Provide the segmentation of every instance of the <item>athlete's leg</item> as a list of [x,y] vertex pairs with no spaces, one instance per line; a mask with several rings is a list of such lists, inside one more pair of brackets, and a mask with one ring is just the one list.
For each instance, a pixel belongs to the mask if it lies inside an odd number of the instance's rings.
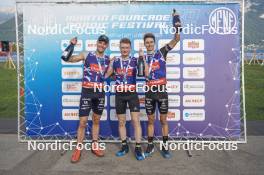
[[154,135],[154,128],[155,118],[155,114],[150,114],[152,115],[148,115],[148,130],[147,128],[148,132],[148,137],[153,137]]
[[126,111],[127,103],[125,99],[124,100],[125,96],[122,95],[117,93],[115,98],[116,108],[116,112],[118,120],[118,125],[119,136],[121,140],[122,144],[121,143],[121,148],[116,154],[116,156],[121,157],[119,156],[123,156],[130,151],[129,150],[129,149],[126,138]]
[[98,141],[100,126],[100,121],[101,115],[94,113],[93,114],[92,119],[93,123],[92,128],[92,140],[94,141]]
[[80,160],[81,154],[81,152],[83,140],[85,136],[86,123],[87,123],[88,116],[81,116],[79,121],[79,125],[77,131],[77,146],[75,150],[74,150],[72,154],[71,161],[72,163],[76,163]]
[[[168,128],[167,116],[168,110],[168,96],[167,92],[160,92],[159,95],[158,106],[160,114],[160,120],[162,127],[163,142],[165,145],[168,141],[168,133],[169,129]],[[168,149],[166,149],[163,145],[162,148],[161,152],[164,158],[170,158],[171,156]]]
[[160,114],[160,121],[162,128],[162,135],[164,136],[168,136],[168,125],[167,118],[167,114]]
[[148,116],[148,129],[147,127],[148,135],[148,144],[147,148],[145,152],[145,156],[147,157],[151,155],[154,151],[154,146],[153,142],[154,132],[155,114],[156,106],[155,93],[150,92],[146,92],[146,96],[145,101],[146,112]]
[[77,132],[77,146],[78,146],[83,143],[83,142],[85,135],[85,130],[87,126],[87,124],[88,116],[81,116],[79,119],[79,124]]
[[118,120],[119,124],[118,122],[119,133],[120,139],[123,140],[121,141],[126,140],[126,114],[117,114]]
[[92,128],[92,147],[91,151],[97,156],[100,157],[104,156],[104,152],[99,147],[98,141],[99,137],[100,121],[100,119],[104,109],[104,105],[105,101],[104,92],[103,94],[99,94],[99,97],[96,97],[92,99],[92,106],[93,114],[92,119],[93,123]]
[[136,92],[132,92],[127,98],[129,106],[132,122],[134,129],[134,134],[136,143],[135,150],[135,156],[137,160],[142,160],[145,158],[143,152],[142,154],[141,143],[142,132],[139,115],[140,109],[139,99],[137,94]]
[[139,112],[131,112],[130,115],[131,113],[132,124],[133,122],[134,131],[135,139],[136,143],[140,143],[141,142],[142,132],[140,121],[139,116]]

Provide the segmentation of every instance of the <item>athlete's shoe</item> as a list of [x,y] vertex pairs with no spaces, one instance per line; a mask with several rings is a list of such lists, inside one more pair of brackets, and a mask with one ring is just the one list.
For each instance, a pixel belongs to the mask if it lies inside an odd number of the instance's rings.
[[121,150],[116,153],[116,156],[119,157],[123,156],[129,152],[129,148],[127,144],[122,144]]
[[92,146],[91,152],[97,156],[98,157],[103,157],[104,155],[103,149],[102,151],[99,147],[99,146],[98,142],[94,142],[93,141]]
[[73,152],[71,159],[71,163],[76,163],[80,160],[81,154],[81,150],[76,148]]
[[154,145],[155,144],[151,143],[149,144],[148,144],[147,148],[144,154],[146,158],[147,157],[150,157],[151,155],[154,151]]
[[167,159],[171,158],[171,154],[170,154],[169,150],[168,150],[163,147],[162,148],[161,153],[163,157]]
[[142,153],[141,147],[135,147],[135,155],[136,159],[140,161],[140,160],[144,160],[145,158],[144,153]]

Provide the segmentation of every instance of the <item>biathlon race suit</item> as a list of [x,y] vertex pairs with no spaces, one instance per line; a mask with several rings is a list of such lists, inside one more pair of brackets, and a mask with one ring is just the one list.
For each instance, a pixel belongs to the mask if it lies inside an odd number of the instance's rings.
[[167,81],[166,76],[166,59],[167,53],[173,48],[170,48],[168,44],[163,47],[152,54],[149,54],[145,55],[147,64],[149,65],[149,75],[146,79],[146,84],[150,87],[145,93],[145,103],[146,113],[149,115],[155,114],[154,113],[156,109],[156,102],[158,105],[158,109],[161,115],[162,114],[167,114],[168,112],[168,95],[166,89],[166,85]]
[[[104,109],[105,99],[105,93],[102,89],[103,89],[104,82],[104,77],[109,65],[110,61],[109,57],[105,55],[101,58],[97,57],[95,53],[93,52],[84,52],[85,58],[85,60],[83,70],[83,74],[82,89],[80,101],[79,112],[79,117],[88,116],[92,108],[92,110],[95,114],[102,115],[103,109]],[[94,88],[97,84],[97,87],[101,87],[102,88],[100,91],[98,88]]]
[[115,59],[113,63],[113,69],[115,74],[116,84],[116,94],[115,98],[116,108],[116,113],[119,114],[125,114],[126,112],[127,103],[128,103],[130,111],[131,112],[139,112],[139,99],[136,90],[136,84],[137,64],[137,58],[133,57],[130,56],[128,59],[124,60],[123,61],[121,57],[115,57]]

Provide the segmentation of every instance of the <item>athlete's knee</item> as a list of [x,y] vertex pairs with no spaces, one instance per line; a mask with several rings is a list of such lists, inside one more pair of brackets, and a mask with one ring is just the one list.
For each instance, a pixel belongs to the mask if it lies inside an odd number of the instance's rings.
[[167,121],[166,117],[160,117],[160,121],[161,125],[167,125],[168,124]]
[[93,113],[93,124],[95,125],[99,125],[100,121],[100,115],[99,115],[95,113]]
[[150,125],[154,125],[155,120],[155,116],[153,115],[149,116],[148,117],[148,124]]
[[119,127],[125,127],[126,123],[126,121],[124,120],[119,120]]
[[133,125],[135,126],[139,126],[140,124],[140,122],[139,117],[134,117],[132,120]]
[[87,124],[87,120],[85,119],[80,119],[79,124],[79,128],[86,128]]

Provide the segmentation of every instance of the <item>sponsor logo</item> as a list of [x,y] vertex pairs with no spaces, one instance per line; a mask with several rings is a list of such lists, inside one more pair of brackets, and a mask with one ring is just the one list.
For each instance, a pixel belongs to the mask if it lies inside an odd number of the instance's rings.
[[210,28],[218,34],[223,35],[236,33],[237,31],[237,26],[236,28],[237,22],[236,17],[234,13],[231,9],[225,7],[221,7],[212,11],[209,17],[209,22]]
[[86,40],[85,49],[87,51],[96,51],[97,45],[97,40]]
[[139,49],[146,50],[144,45],[144,41],[141,39],[135,39],[134,42],[134,49],[135,51],[139,51]]
[[180,63],[180,54],[176,53],[169,53],[167,54],[166,63],[168,65],[179,65]]
[[202,67],[184,67],[183,70],[183,78],[190,79],[203,79],[205,75],[204,68]]
[[63,109],[62,112],[62,119],[65,120],[79,120],[79,110],[77,109]]
[[180,105],[180,96],[176,95],[170,95],[169,94],[168,99],[169,108],[174,107],[179,107]]
[[204,121],[205,119],[205,111],[202,109],[184,109],[183,112],[183,120],[186,121]]
[[183,50],[190,51],[200,51],[204,50],[204,40],[202,39],[184,39],[183,42]]
[[[170,121],[179,121],[180,119],[180,110],[176,109],[169,109],[167,115],[167,120]],[[158,115],[158,116],[160,120],[160,115]]]
[[180,82],[178,81],[168,81],[166,86],[168,91],[168,92],[173,93],[179,93],[180,91]]
[[[160,39],[158,42],[158,48],[162,48],[163,47],[171,41],[170,39]],[[180,42],[178,42],[176,46],[171,50],[173,51],[179,51],[180,49]]]
[[205,96],[201,95],[184,95],[183,98],[183,106],[188,107],[201,107],[205,106]]
[[188,65],[200,65],[204,64],[204,54],[202,53],[184,53],[183,56],[183,64]]
[[120,51],[120,47],[119,49],[120,45],[120,41],[118,40],[110,40],[110,50],[113,51]]
[[81,92],[82,82],[75,82],[63,81],[62,84],[62,92],[65,93],[79,93]]
[[167,78],[170,79],[179,79],[180,77],[180,68],[178,67],[168,67],[166,68]]
[[183,84],[183,92],[188,93],[203,93],[205,90],[205,83],[202,81],[184,81]]
[[62,98],[62,106],[67,107],[71,106],[72,107],[78,107],[79,105],[80,99],[80,95],[63,95]]
[[78,67],[72,67],[68,68],[64,67],[61,72],[62,74],[62,78],[65,79],[81,79],[83,75],[83,73],[82,68]]
[[[62,119],[65,120],[79,120],[79,109],[63,109],[62,112]],[[107,119],[107,115],[106,110],[104,110],[102,115],[100,119],[102,121],[108,120]],[[88,118],[89,121],[92,121],[92,114],[91,112]]]

